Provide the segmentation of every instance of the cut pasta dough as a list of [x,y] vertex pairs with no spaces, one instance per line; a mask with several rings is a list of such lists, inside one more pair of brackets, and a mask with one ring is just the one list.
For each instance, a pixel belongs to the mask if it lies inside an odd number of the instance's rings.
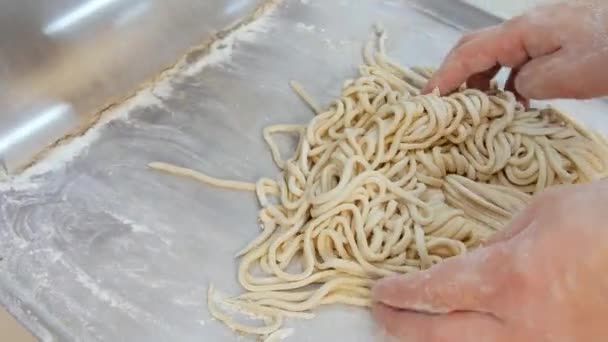
[[[309,123],[301,125],[283,125],[266,128],[264,137],[281,172],[276,180],[265,178],[254,184],[212,178],[194,171],[162,163],[151,163],[151,168],[182,176],[188,176],[211,185],[256,192],[261,208],[258,219],[263,229],[259,236],[238,253],[240,260],[238,278],[246,293],[223,301],[261,318],[266,324],[256,326],[237,323],[209,299],[209,308],[213,316],[239,332],[270,337],[280,329],[285,316],[307,317],[318,306],[336,303],[364,307],[371,306],[371,288],[375,280],[388,276],[427,269],[447,258],[466,253],[506,225],[530,200],[531,196],[552,185],[585,182],[603,177],[608,169],[608,148],[604,140],[554,109],[528,110],[518,103],[513,94],[496,90],[488,93],[463,87],[460,92],[442,97],[437,94],[420,95],[420,91],[433,72],[428,68],[405,68],[390,60],[384,52],[385,33],[379,30],[377,37],[365,46],[359,78],[345,82],[341,97],[323,111],[296,82],[291,85],[317,114]],[[299,144],[292,158],[283,161],[273,137],[278,131],[299,135]]]

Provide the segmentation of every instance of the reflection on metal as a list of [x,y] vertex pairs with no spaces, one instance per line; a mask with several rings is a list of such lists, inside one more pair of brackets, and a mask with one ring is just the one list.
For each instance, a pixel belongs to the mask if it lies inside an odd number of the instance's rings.
[[119,0],[89,0],[66,13],[54,20],[42,30],[47,35],[52,35],[68,29],[73,29],[73,26],[83,21],[97,12]]
[[69,104],[61,103],[44,109],[40,112],[34,114],[33,118],[25,122],[21,125],[12,129],[8,134],[0,137],[0,156],[4,154],[8,149],[38,134],[42,131],[49,130],[57,122],[65,118],[65,116],[71,114],[71,107]]
[[49,127],[29,135],[27,141],[5,147],[0,156],[4,159],[10,173],[19,173],[24,166],[30,165],[45,148],[68,134],[78,134],[94,120],[102,109],[121,101],[163,70],[172,65],[192,47],[206,42],[213,34],[230,26],[235,22],[251,14],[264,0],[57,0],[17,0],[0,2],[0,109],[0,141],[5,141],[12,130],[22,125],[23,118],[31,116],[31,109],[43,103],[68,103],[74,111],[69,124]]
[[120,27],[128,24],[132,21],[145,14],[151,7],[151,2],[148,0],[142,0],[137,2],[118,16],[114,22],[117,27]]
[[237,13],[241,11],[248,5],[248,1],[246,0],[236,0],[228,4],[225,8],[224,13],[230,15]]
[[68,132],[74,130],[78,121],[78,117],[70,103],[53,100],[38,99],[37,102],[11,109],[6,109],[2,114],[6,118],[11,118],[10,123],[0,127],[0,158],[7,173],[11,173],[15,166],[24,164],[29,162],[29,156],[42,150],[57,139],[56,132]]

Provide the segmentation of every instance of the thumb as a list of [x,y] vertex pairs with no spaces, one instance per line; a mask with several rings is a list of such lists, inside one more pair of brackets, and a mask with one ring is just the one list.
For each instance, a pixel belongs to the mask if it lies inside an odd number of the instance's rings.
[[444,314],[461,311],[491,312],[492,303],[499,295],[502,287],[506,282],[506,269],[505,264],[508,254],[503,244],[493,245],[493,246],[476,250],[468,254],[446,260],[428,270],[380,280],[373,289],[373,296],[375,301],[392,308],[432,314]]
[[537,58],[530,61],[523,66],[519,72],[515,80],[515,88],[520,95],[528,99],[543,100],[561,98],[586,98],[591,96],[587,87],[584,75],[581,75],[583,62],[574,60],[574,63],[568,52],[560,50],[555,53]]
[[564,189],[568,189],[561,186],[555,186],[544,191],[540,194],[536,196],[526,209],[514,217],[512,221],[502,230],[495,234],[482,244],[486,246],[507,242],[526,230],[531,229],[535,222],[543,218],[543,215],[552,214],[551,206],[564,195],[563,193]]
[[536,200],[521,213],[514,217],[514,219],[502,230],[496,233],[483,243],[483,245],[488,246],[510,240],[528,228],[535,220],[540,212],[544,209],[546,202]]

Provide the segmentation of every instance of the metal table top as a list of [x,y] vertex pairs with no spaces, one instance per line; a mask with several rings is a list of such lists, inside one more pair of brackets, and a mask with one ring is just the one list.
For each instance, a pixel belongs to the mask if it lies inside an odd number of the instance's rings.
[[[219,177],[250,181],[277,174],[261,136],[262,128],[273,123],[299,123],[308,121],[313,115],[288,86],[288,81],[297,80],[324,105],[338,95],[343,81],[355,75],[363,42],[371,35],[373,23],[382,23],[389,33],[388,52],[396,59],[407,65],[436,65],[465,29],[491,24],[495,19],[456,1],[295,0],[284,2],[274,11],[229,35],[207,54],[191,56],[180,67],[123,104],[108,111],[93,129],[54,150],[34,167],[0,185],[0,301],[43,341],[235,341],[235,334],[211,318],[206,308],[206,289],[211,282],[227,293],[238,293],[235,252],[258,234],[256,201],[252,195],[206,187],[195,182],[152,172],[145,167],[148,162],[160,160],[194,168]],[[368,311],[342,307],[324,307],[312,321],[289,321],[287,325],[296,329],[288,341],[371,341],[377,335]],[[600,101],[565,103],[595,128],[608,126],[600,114],[607,108]]]

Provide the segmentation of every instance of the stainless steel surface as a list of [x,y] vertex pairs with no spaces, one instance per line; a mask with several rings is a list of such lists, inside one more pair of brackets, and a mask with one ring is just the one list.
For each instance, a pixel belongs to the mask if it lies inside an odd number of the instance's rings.
[[[192,46],[203,43],[214,32],[225,28],[257,7],[261,0],[200,1],[195,0],[50,0],[9,0],[0,2],[0,123],[0,158],[9,171],[13,171],[30,162],[37,153],[66,134],[89,122],[98,111],[129,94],[144,81],[149,80],[164,68],[170,66]],[[66,109],[62,113],[49,115],[58,104]],[[11,131],[21,131],[19,135],[6,136]]]
[[[387,46],[392,57],[408,65],[436,65],[469,24],[493,20],[454,1],[291,0],[279,9],[219,43],[210,56],[204,56],[109,112],[97,127],[57,150],[31,170],[4,183],[0,192],[0,301],[42,340],[54,341],[235,341],[235,334],[211,319],[206,309],[206,289],[211,282],[228,293],[238,293],[234,253],[258,233],[255,198],[250,194],[220,190],[147,170],[146,163],[158,160],[192,167],[216,176],[252,181],[261,176],[274,176],[277,172],[261,137],[261,129],[268,124],[306,122],[312,114],[287,86],[288,80],[298,80],[321,102],[326,104],[338,94],[343,80],[355,76],[363,40],[369,37],[373,23],[380,22],[387,28],[391,38]],[[372,341],[377,333],[367,311],[341,307],[325,307],[313,321],[288,321],[296,331],[287,341]],[[587,114],[583,119],[606,131],[606,121],[601,115],[607,106],[599,102],[569,103],[573,112]],[[438,17],[432,6],[439,4],[461,14],[448,20]]]

